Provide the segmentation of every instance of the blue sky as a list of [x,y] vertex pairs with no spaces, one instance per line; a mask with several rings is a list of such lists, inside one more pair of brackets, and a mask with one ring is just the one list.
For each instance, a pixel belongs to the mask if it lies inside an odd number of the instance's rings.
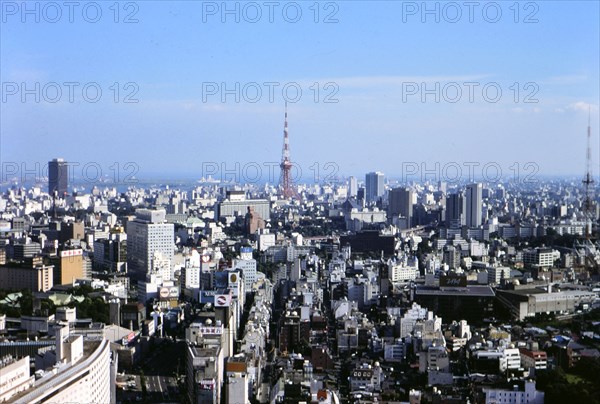
[[[172,1],[119,2],[116,17],[114,2],[98,2],[102,14],[96,19],[94,2],[79,2],[69,23],[69,10],[59,2],[61,18],[47,2],[29,2],[35,14],[22,14],[21,3],[2,1],[1,39],[1,161],[32,165],[59,156],[82,165],[93,161],[107,173],[112,163],[134,162],[139,168],[138,176],[201,176],[208,162],[231,168],[251,162],[268,163],[281,159],[284,99],[294,100],[295,92],[281,93],[283,85],[303,90],[298,101],[288,103],[292,158],[307,175],[315,162],[323,170],[329,161],[335,164],[340,175],[361,175],[378,169],[390,176],[401,175],[403,163],[497,163],[507,174],[513,164],[536,163],[542,175],[584,173],[585,137],[589,104],[594,136],[594,165],[598,168],[598,113],[600,58],[599,5],[598,1],[480,2],[472,11],[472,23],[465,2],[428,2],[427,7],[440,13],[422,14],[423,2],[363,1],[275,3],[271,23],[267,2],[227,2],[232,14],[222,14],[224,2]],[[81,87],[90,82],[103,91],[96,104],[82,96]],[[22,99],[22,82],[29,89],[39,83],[40,103],[31,94]],[[223,88],[234,89],[239,85],[239,102],[229,93],[222,103]],[[72,103],[64,82],[77,82]],[[267,83],[279,83],[269,101]],[[50,83],[60,83],[60,98]],[[129,93],[138,103],[123,103]],[[258,8],[263,16],[251,22]],[[127,14],[138,22],[124,23]],[[494,103],[497,87],[503,92]],[[112,83],[120,83],[118,96]]]

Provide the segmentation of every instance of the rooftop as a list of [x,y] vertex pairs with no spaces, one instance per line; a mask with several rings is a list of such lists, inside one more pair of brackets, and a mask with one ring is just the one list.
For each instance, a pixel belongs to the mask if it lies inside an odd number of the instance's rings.
[[35,383],[34,387],[26,390],[10,398],[12,402],[39,402],[39,394],[44,394],[47,389],[62,383],[78,371],[84,367],[89,366],[88,360],[97,352],[99,352],[101,347],[109,341],[85,341],[83,345],[83,355],[80,360],[73,364],[68,363],[57,366],[57,373],[46,372],[44,376]]
[[493,297],[496,295],[490,286],[478,285],[468,285],[465,287],[434,287],[417,285],[415,292],[416,295],[425,296],[431,295],[432,296],[459,296],[459,295],[476,296]]

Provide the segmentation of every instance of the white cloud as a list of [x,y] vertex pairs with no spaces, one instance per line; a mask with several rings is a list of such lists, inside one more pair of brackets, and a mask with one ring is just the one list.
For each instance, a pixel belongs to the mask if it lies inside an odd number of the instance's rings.
[[545,80],[540,81],[540,83],[545,84],[572,84],[585,82],[589,76],[581,74],[577,75],[576,73],[571,75],[567,75],[557,76],[550,77]]
[[[333,82],[344,88],[362,88],[385,87],[396,87],[401,86],[405,83],[445,83],[456,82],[460,83],[477,81],[491,76],[486,74],[478,75],[448,76],[362,76],[348,77],[328,78],[320,80],[322,82]],[[307,83],[316,81],[306,80]]]
[[590,104],[583,101],[577,101],[579,102],[572,103],[566,106],[566,109],[574,111],[584,112],[593,111],[598,111],[598,106],[594,104]]

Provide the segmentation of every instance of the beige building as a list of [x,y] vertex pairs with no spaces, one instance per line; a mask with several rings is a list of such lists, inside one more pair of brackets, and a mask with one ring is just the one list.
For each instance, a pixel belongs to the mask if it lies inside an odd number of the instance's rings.
[[75,280],[85,278],[84,262],[83,257],[83,249],[71,249],[58,252],[58,263],[56,266],[54,273],[54,284],[61,285],[74,283]]

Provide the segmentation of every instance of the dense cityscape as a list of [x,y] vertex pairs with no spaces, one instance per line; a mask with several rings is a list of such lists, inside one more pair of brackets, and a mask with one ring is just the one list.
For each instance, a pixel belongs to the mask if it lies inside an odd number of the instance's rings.
[[19,186],[19,177],[9,178],[1,198],[0,301],[0,400],[12,402],[66,402],[305,403],[445,402],[528,403],[561,402],[573,396],[585,402],[598,402],[600,359],[600,245],[596,242],[600,207],[594,194],[591,171],[581,181],[529,179],[473,183],[436,181],[401,183],[370,171],[361,182],[356,176],[309,184],[295,184],[286,111],[279,184],[248,184],[204,178],[186,189],[160,185],[117,187],[104,185],[73,186],[68,162],[59,157],[47,162],[47,176],[29,187]]
[[600,1],[367,1],[127,0],[99,1],[0,0],[0,404],[111,404],[144,403],[221,404],[565,404],[600,404]]

